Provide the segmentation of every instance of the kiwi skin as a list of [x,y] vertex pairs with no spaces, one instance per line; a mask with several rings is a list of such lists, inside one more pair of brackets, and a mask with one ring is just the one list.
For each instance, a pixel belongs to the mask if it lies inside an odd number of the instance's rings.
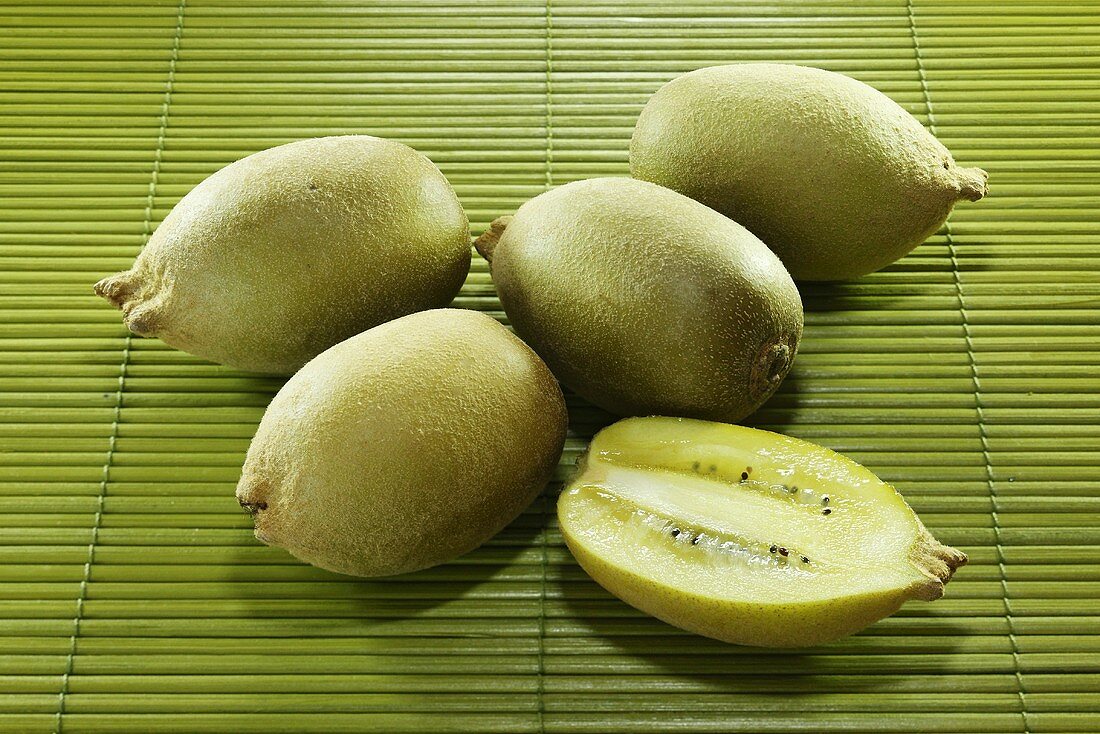
[[982,169],[958,167],[949,151],[902,107],[872,87],[842,74],[794,65],[751,63],[703,68],[678,77],[661,87],[644,106],[631,139],[630,163],[632,176],[664,185],[700,201],[744,225],[777,253],[796,280],[844,280],[876,271],[905,255],[940,228],[957,202],[985,197],[987,174]]
[[474,311],[442,309],[417,313],[384,324],[328,349],[301,369],[273,399],[250,446],[236,493],[239,503],[253,514],[257,539],[284,548],[299,559],[328,570],[358,576],[402,574],[442,563],[476,548],[518,516],[541,491],[554,472],[564,444],[567,416],[561,389],[534,352],[491,317]]
[[791,366],[804,325],[799,292],[778,258],[748,230],[701,204],[661,186],[627,178],[596,178],[567,184],[528,201],[511,217],[501,217],[474,244],[491,263],[492,278],[514,331],[537,351],[560,380],[590,402],[619,415],[679,415],[735,422],[758,408],[777,388]]
[[130,269],[96,282],[94,291],[123,312],[126,325],[134,334],[157,337],[172,346],[210,360],[249,371],[289,375],[327,347],[373,326],[415,311],[447,305],[459,291],[468,272],[471,254],[467,219],[449,182],[430,160],[406,145],[372,136],[358,135],[308,139],[261,151],[229,165],[202,181],[171,210]]

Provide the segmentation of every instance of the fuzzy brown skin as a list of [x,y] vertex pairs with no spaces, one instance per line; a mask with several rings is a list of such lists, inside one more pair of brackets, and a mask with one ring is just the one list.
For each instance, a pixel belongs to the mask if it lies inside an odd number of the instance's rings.
[[493,280],[513,327],[543,358],[560,380],[591,402],[620,415],[671,414],[734,422],[754,411],[773,393],[790,368],[802,331],[803,317],[800,295],[780,261],[750,232],[705,206],[661,186],[625,178],[603,178],[570,183],[526,202],[509,221],[502,217],[476,245],[491,254]]
[[640,114],[631,143],[631,172],[634,177],[664,185],[704,203],[747,227],[778,254],[795,280],[841,280],[876,271],[906,254],[939,229],[958,200],[978,200],[985,195],[987,175],[982,169],[958,167],[949,151],[904,109],[874,88],[843,75],[812,68],[775,64],[741,64],[700,69],[670,81],[655,93]]
[[131,269],[97,282],[95,291],[123,311],[126,324],[135,334],[159,337],[168,344],[207,359],[251,371],[288,374],[331,345],[381,323],[415,311],[447,305],[461,288],[470,264],[468,222],[451,186],[430,160],[403,144],[369,136],[337,136],[300,141],[259,152],[225,167],[199,184],[177,204],[157,229]]
[[396,575],[439,564],[476,548],[514,519],[536,497],[553,474],[562,450],[568,418],[559,385],[534,352],[489,316],[472,311],[443,309],[408,315],[351,338],[322,353],[291,378],[272,401],[249,448],[236,498],[254,516],[256,537],[269,544],[283,547],[302,560],[331,571],[360,576]]

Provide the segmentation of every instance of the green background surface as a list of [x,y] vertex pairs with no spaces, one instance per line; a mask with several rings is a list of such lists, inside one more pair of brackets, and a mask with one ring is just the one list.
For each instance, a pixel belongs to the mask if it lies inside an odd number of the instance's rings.
[[[645,3],[592,0],[529,2],[349,1],[32,3],[6,0],[0,6],[0,730],[16,732],[271,732],[275,731],[718,732],[1100,732],[1100,160],[1100,3],[914,0]],[[803,286],[807,328],[794,371],[753,422],[842,450],[897,485],[940,539],[968,551],[972,560],[934,605],[914,603],[859,635],[817,649],[773,652],[723,645],[677,631],[628,608],[587,579],[562,544],[552,513],[557,486],[489,545],[455,563],[406,577],[364,581],[330,575],[257,543],[232,494],[249,438],[279,382],[211,365],[152,340],[128,337],[117,312],[91,295],[92,282],[129,264],[159,221],[192,186],[222,166],[258,149],[318,134],[369,133],[404,141],[432,157],[455,185],[477,231],[548,187],[589,176],[626,174],[628,141],[637,112],[660,83],[699,66],[742,61],[796,62],[847,73],[884,91],[934,130],[961,162],[990,171],[991,197],[959,208],[943,231],[888,270],[847,284]],[[477,259],[458,304],[502,317],[484,261]],[[574,423],[559,479],[606,415],[570,397]]]

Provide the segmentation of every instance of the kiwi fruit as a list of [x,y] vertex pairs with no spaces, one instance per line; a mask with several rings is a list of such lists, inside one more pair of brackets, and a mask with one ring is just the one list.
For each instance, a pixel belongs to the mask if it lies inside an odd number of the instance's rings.
[[550,371],[526,345],[491,317],[474,311],[441,309],[406,315],[344,341],[319,354],[288,381],[271,402],[250,445],[236,493],[239,503],[253,515],[256,537],[320,568],[361,577],[398,574],[439,564],[474,549],[511,522],[536,497],[553,474],[563,446],[568,418],[562,394]]
[[564,538],[581,566],[602,586],[634,607],[686,630],[731,643],[773,647],[801,647],[827,642],[854,632],[896,611],[907,599],[937,600],[957,568],[967,562],[966,554],[937,542],[895,489],[858,464],[823,447],[781,435],[745,427],[678,418],[652,417],[622,420],[595,435],[578,474],[559,497],[558,516]]
[[637,121],[629,149],[632,176],[666,186],[706,204],[747,227],[777,253],[796,280],[842,280],[876,271],[906,254],[940,228],[958,200],[979,200],[987,193],[985,170],[959,167],[948,150],[912,116],[883,93],[852,78],[824,70],[793,65],[754,63],[702,68],[669,81],[650,98]]
[[791,366],[804,325],[799,292],[778,258],[749,231],[706,206],[661,186],[627,178],[596,178],[567,184],[528,201],[511,217],[500,218],[474,243],[491,264],[492,277],[514,331],[537,351],[561,381],[592,403],[619,415],[668,414],[735,421],[755,410],[774,392]]
[[451,186],[431,160],[403,144],[371,136],[357,135],[309,139],[269,149],[234,162],[202,181],[171,210],[130,269],[99,281],[94,291],[123,311],[126,326],[136,335],[158,337],[170,345],[207,359],[249,371],[288,375],[327,348],[355,334],[408,313],[448,305],[463,284],[471,259],[467,219]]

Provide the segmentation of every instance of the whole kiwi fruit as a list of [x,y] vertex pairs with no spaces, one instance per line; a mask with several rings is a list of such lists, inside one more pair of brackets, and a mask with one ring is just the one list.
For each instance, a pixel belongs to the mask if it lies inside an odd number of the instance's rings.
[[566,408],[558,383],[533,351],[491,317],[471,310],[440,309],[420,312],[383,324],[329,348],[296,373],[272,400],[250,446],[236,492],[239,503],[253,514],[257,539],[284,548],[299,559],[328,570],[362,577],[397,574],[439,564],[474,549],[507,525],[538,495],[553,473],[563,448],[567,421]]
[[624,415],[666,414],[735,421],[752,412],[774,392],[791,366],[803,328],[803,313],[798,291],[779,259],[748,230],[702,204],[661,186],[627,178],[597,178],[567,184],[528,201],[511,217],[499,218],[475,244],[491,264],[492,276],[506,313],[517,334],[538,352],[561,381],[586,399],[611,412]]
[[95,291],[123,311],[126,325],[135,334],[158,337],[172,346],[207,359],[251,371],[288,375],[326,348],[362,331],[411,312],[448,305],[462,286],[470,264],[468,221],[451,186],[432,161],[406,145],[372,136],[356,135],[309,139],[268,149],[232,163],[201,182],[170,211],[130,269],[96,283]]
[[631,140],[630,161],[632,176],[669,187],[703,203],[743,224],[778,254],[795,280],[836,280],[853,278],[879,269],[900,258],[938,230],[959,200],[979,200],[987,193],[985,170],[958,166],[949,151],[910,114],[884,94],[850,77],[824,70],[793,65],[753,63],[702,68],[671,80],[656,92],[642,110]]

